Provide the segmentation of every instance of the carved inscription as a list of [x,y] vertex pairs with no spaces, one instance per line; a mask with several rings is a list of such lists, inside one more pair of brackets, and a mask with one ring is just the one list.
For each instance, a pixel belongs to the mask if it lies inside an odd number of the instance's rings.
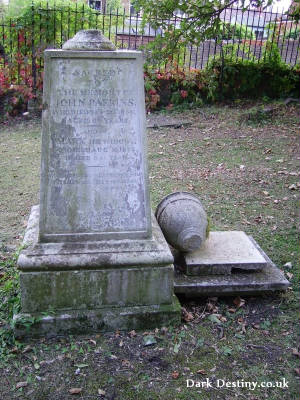
[[142,231],[146,229],[147,219],[145,183],[143,132],[141,132],[140,111],[138,93],[134,84],[134,60],[57,59],[52,61],[52,86],[50,100],[49,122],[48,195],[48,211],[45,230],[64,233],[83,232],[115,232]]

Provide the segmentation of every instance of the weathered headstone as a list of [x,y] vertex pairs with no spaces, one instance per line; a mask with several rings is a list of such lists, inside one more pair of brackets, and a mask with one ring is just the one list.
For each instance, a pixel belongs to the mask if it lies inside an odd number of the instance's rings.
[[21,253],[18,261],[21,286],[21,314],[15,316],[17,335],[26,334],[21,322],[27,317],[38,317],[31,328],[31,334],[70,332],[85,332],[93,330],[130,329],[148,328],[180,321],[180,306],[173,293],[173,257],[150,209],[146,149],[142,54],[135,51],[118,51],[97,31],[82,31],[64,45],[63,50],[45,50],[45,65],[40,209],[33,207],[24,240],[30,246]]

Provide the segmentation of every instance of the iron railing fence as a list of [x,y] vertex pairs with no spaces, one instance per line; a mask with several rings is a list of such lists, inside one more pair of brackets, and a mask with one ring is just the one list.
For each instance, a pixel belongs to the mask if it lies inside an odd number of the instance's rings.
[[[162,30],[152,28],[152,23],[158,21],[151,19],[143,27],[141,14],[129,14],[122,10],[109,11],[92,9],[87,5],[79,6],[76,2],[67,4],[63,6],[50,6],[48,2],[44,1],[40,3],[32,3],[25,17],[15,18],[7,18],[4,13],[0,19],[0,95],[1,93],[1,84],[15,84],[29,86],[37,90],[41,86],[43,66],[43,49],[48,48],[61,48],[63,43],[81,29],[101,29],[106,36],[120,49],[144,49],[146,45],[160,35],[164,34]],[[221,51],[241,56],[244,60],[253,59],[261,60],[264,56],[263,45],[268,41],[272,47],[278,46],[282,60],[292,66],[299,62],[300,26],[289,20],[285,14],[279,12],[265,11],[256,9],[244,11],[237,8],[229,8],[222,13],[222,31],[218,38],[204,41],[197,46],[186,46],[180,58],[173,60],[176,65],[181,64],[184,69],[203,69],[211,57],[216,57]],[[167,23],[179,24],[182,16],[177,16]]]

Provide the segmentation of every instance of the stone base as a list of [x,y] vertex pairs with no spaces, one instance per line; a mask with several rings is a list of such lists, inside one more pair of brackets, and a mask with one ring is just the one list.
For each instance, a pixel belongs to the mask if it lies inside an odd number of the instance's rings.
[[[52,243],[42,243],[38,241],[39,207],[35,206],[32,210],[25,236],[24,242],[28,247],[19,254],[18,265],[20,272],[21,304],[21,314],[15,316],[17,335],[43,335],[47,331],[56,333],[85,332],[98,330],[123,329],[141,329],[175,323],[180,323],[180,306],[174,301],[173,278],[174,272],[173,257],[154,217],[152,221],[152,237],[148,239],[106,240],[90,242]],[[34,322],[27,333],[21,322],[31,317]]]
[[261,271],[267,264],[266,260],[258,249],[253,240],[241,231],[227,231],[221,232],[217,231],[210,233],[209,237],[199,249],[193,252],[184,254],[185,267],[184,274],[194,276],[211,274],[216,275],[225,275],[230,274],[236,270],[251,271]]
[[[21,313],[14,316],[14,329],[16,337],[26,337],[51,336],[69,334],[84,334],[102,331],[129,330],[136,330],[153,329],[160,326],[180,325],[181,315],[181,306],[176,296],[173,296],[173,300],[171,304],[163,305],[106,308],[90,310],[76,310],[61,312],[49,313],[49,315],[38,313],[33,314]],[[25,327],[29,324],[29,328]]]
[[[254,248],[259,255],[257,259],[263,267],[260,271],[250,268],[251,264],[250,259],[245,258],[244,269],[242,259],[237,262],[237,257],[230,258],[229,253],[223,265],[220,261],[216,267],[213,262],[209,267],[209,260],[204,260],[207,264],[199,270],[201,263],[200,257],[198,260],[198,266],[189,263],[190,270],[194,273],[198,270],[199,274],[198,276],[193,275],[189,276],[183,271],[176,268],[174,283],[174,290],[176,294],[188,297],[246,295],[252,295],[268,293],[280,290],[286,290],[290,284],[285,278],[283,274],[262,250],[252,237],[249,237],[244,234],[250,243],[251,253]],[[212,255],[216,261],[218,254]],[[192,258],[185,256],[186,262]],[[219,232],[212,232],[213,236]],[[226,232],[230,237],[231,232]]]

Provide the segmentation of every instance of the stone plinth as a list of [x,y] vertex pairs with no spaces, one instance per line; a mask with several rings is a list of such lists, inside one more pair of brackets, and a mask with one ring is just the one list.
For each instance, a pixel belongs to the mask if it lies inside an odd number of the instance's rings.
[[284,276],[283,272],[279,270],[251,236],[247,236],[244,232],[234,231],[226,232],[210,232],[210,237],[205,243],[203,249],[185,256],[185,269],[182,271],[176,271],[174,282],[174,289],[176,294],[188,297],[214,296],[251,295],[270,293],[281,290],[286,290],[290,284]]
[[[180,320],[180,306],[173,292],[173,257],[156,221],[153,216],[152,235],[151,239],[127,240],[112,240],[96,242],[42,243],[38,241],[39,217],[39,206],[34,206],[32,210],[24,240],[30,246],[21,252],[18,262],[20,271],[21,303],[22,313],[15,316],[15,331],[17,336],[70,333],[85,333],[89,331],[123,329],[150,329],[160,325],[178,324]],[[23,321],[36,316],[37,321],[28,332],[24,327]]]
[[[134,51],[115,51],[114,46],[97,31],[82,31],[64,45],[65,50],[46,50],[43,104],[43,120],[40,207],[33,207],[24,240],[28,247],[21,252],[18,262],[20,271],[21,301],[21,313],[15,316],[15,335],[37,335],[119,329],[142,329],[180,322],[180,306],[173,292],[173,257],[155,219],[150,211],[146,149],[143,68],[142,53]],[[24,330],[22,322],[29,318],[34,322],[29,331]]]

